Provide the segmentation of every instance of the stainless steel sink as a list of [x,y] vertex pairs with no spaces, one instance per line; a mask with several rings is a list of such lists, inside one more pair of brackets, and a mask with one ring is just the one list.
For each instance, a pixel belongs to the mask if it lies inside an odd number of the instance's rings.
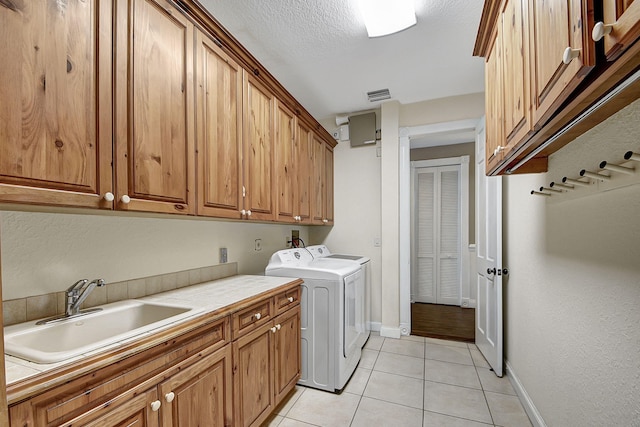
[[51,363],[60,362],[101,348],[112,344],[171,324],[192,316],[201,311],[190,308],[146,302],[138,300],[127,300],[101,306],[102,310],[77,317],[42,325],[36,325],[36,321],[4,327],[5,353],[37,363]]

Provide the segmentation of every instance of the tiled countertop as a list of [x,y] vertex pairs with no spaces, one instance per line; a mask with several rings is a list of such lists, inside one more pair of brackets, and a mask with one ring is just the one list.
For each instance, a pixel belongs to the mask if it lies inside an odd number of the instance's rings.
[[[224,308],[290,283],[296,279],[266,276],[238,275],[186,287],[142,298],[140,300],[184,306],[199,309],[192,318]],[[122,341],[116,342],[108,346],[63,362],[50,364],[39,364],[27,361],[13,356],[5,355],[5,372],[7,385],[32,377],[79,360],[93,354],[118,347],[176,325],[171,324],[167,326]],[[191,318],[184,318],[181,322],[189,320]]]

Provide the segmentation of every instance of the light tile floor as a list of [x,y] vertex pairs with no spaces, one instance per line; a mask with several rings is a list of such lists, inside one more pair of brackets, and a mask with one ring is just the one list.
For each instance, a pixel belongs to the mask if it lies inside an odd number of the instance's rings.
[[278,407],[276,413],[266,424],[270,427],[306,427],[310,426],[345,427],[388,427],[480,427],[492,426],[511,427],[532,426],[508,379],[496,377],[475,345],[457,342],[412,336],[397,340],[372,335],[366,345],[358,368],[341,394],[335,394],[298,386],[289,399]]

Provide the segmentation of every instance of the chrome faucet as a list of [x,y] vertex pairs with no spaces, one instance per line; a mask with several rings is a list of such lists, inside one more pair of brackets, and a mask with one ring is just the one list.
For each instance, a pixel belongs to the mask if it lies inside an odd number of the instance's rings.
[[102,279],[95,279],[89,282],[89,279],[81,279],[66,290],[66,305],[65,316],[73,316],[78,314],[80,305],[84,302],[91,292],[97,287],[101,287],[105,285],[105,281]]

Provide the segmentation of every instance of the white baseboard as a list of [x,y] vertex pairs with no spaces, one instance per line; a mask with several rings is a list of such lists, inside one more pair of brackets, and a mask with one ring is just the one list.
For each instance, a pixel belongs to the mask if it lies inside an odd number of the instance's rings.
[[399,339],[401,336],[401,331],[399,327],[393,327],[381,326],[380,331],[380,336]]
[[518,378],[508,360],[505,360],[506,373],[524,408],[534,427],[546,427],[546,424],[531,398]]
[[369,327],[370,331],[379,332],[380,332],[381,328],[381,322],[369,322]]

